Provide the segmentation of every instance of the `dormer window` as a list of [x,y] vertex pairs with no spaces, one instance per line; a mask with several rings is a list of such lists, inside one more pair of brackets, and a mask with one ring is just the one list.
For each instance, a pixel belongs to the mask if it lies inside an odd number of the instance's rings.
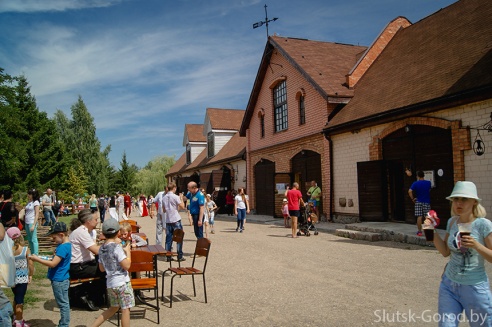
[[191,164],[191,148],[190,144],[187,144],[186,147],[186,163],[187,165]]
[[207,136],[207,137],[208,157],[210,158],[214,156],[215,154],[215,141],[214,134],[213,132],[209,132]]
[[273,90],[274,115],[275,127],[275,132],[279,132],[288,128],[288,122],[287,101],[286,82],[287,81],[283,80],[276,85]]

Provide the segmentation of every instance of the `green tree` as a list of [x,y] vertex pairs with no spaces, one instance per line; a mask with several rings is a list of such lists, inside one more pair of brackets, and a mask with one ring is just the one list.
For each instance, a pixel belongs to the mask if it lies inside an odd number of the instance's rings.
[[68,174],[67,184],[67,188],[65,192],[63,192],[64,197],[66,202],[70,202],[74,200],[78,196],[83,196],[87,191],[87,184],[88,184],[86,175],[84,173],[83,166],[79,163],[77,163],[76,167],[70,167]]
[[132,192],[130,193],[141,192],[135,188],[134,186],[135,182],[135,176],[138,171],[138,167],[134,164],[130,165],[127,160],[126,153],[127,152],[123,152],[122,159],[120,164],[120,168],[116,174],[116,181],[115,186],[117,190],[124,192]]
[[136,174],[136,189],[148,195],[150,194],[154,195],[163,190],[167,183],[165,176],[169,170],[175,163],[175,156],[159,156],[150,161],[147,165]]
[[34,187],[39,188],[44,188],[49,187],[55,189],[60,189],[64,187],[66,177],[68,170],[68,166],[66,153],[53,120],[50,120],[45,112],[40,112],[36,104],[35,96],[31,95],[29,86],[27,80],[24,76],[19,76],[16,91],[15,104],[19,111],[20,119],[22,128],[18,135],[22,138],[22,143],[27,155],[27,163],[24,167],[25,171],[20,174],[24,176],[23,181],[19,186],[25,189]]

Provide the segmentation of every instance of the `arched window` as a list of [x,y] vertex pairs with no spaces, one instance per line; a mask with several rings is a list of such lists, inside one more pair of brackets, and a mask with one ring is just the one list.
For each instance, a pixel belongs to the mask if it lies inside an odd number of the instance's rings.
[[287,81],[283,80],[274,87],[273,92],[274,112],[275,132],[279,132],[288,128],[288,120],[287,101],[286,82]]
[[299,108],[299,124],[301,125],[305,124],[305,99],[304,95],[300,95],[299,98],[298,102]]

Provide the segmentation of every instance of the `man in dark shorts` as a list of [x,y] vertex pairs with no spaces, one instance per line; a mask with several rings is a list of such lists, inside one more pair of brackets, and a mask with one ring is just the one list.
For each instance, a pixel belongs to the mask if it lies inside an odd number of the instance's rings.
[[424,179],[425,175],[423,171],[418,171],[417,174],[418,180],[412,184],[408,192],[411,199],[415,205],[415,215],[417,218],[417,226],[418,230],[417,232],[417,236],[422,236],[422,221],[424,214],[425,216],[430,209],[431,211],[430,202],[430,198],[431,182]]
[[298,190],[299,186],[298,182],[294,182],[291,189],[287,188],[285,192],[285,197],[287,198],[288,202],[289,215],[291,216],[292,238],[297,238],[297,223],[300,216],[300,205],[305,206],[304,202],[302,198],[302,193]]

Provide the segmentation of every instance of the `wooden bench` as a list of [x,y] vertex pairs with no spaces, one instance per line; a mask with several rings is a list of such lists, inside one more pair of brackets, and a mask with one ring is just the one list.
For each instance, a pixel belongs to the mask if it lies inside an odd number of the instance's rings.
[[70,279],[70,284],[71,286],[74,285],[91,282],[96,280],[100,280],[102,278],[100,277],[91,277],[89,278],[78,278]]

